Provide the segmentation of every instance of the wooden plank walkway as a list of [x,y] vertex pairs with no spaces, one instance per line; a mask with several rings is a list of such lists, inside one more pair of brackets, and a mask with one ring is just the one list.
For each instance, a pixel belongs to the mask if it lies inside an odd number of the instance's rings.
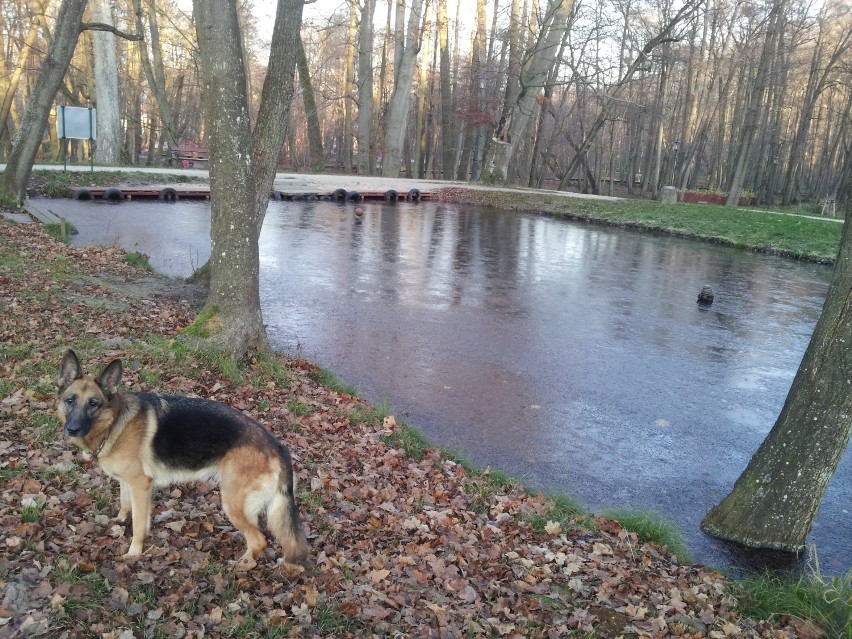
[[30,216],[46,225],[59,225],[61,234],[65,239],[70,235],[75,235],[79,232],[74,225],[63,217],[59,216],[49,209],[41,209],[27,203],[24,208]]

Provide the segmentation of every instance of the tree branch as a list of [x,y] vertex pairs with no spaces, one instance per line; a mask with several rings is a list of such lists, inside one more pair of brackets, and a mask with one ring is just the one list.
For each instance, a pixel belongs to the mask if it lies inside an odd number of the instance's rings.
[[144,35],[136,33],[128,33],[116,28],[115,26],[102,23],[81,23],[80,28],[80,32],[87,30],[110,32],[124,39],[132,41],[144,41]]

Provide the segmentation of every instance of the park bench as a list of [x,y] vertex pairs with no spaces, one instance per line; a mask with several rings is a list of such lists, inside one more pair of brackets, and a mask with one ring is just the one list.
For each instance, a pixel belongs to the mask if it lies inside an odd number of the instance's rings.
[[189,145],[179,145],[167,149],[163,154],[170,166],[182,166],[185,168],[192,168],[196,162],[207,162],[209,155],[208,149],[205,147]]

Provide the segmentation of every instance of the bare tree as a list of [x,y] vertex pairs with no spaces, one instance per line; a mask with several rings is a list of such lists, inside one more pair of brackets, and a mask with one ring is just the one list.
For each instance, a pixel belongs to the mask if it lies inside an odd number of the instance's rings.
[[268,347],[259,298],[259,258],[258,239],[267,208],[279,153],[283,145],[294,88],[294,72],[304,0],[279,0],[276,15],[267,74],[263,87],[255,128],[251,129],[243,59],[243,47],[235,0],[193,0],[201,64],[205,117],[209,127],[211,206],[211,257],[206,267],[210,282],[210,293],[205,307],[213,318],[207,324],[213,343],[236,356],[252,350],[264,350]]
[[402,165],[403,147],[405,140],[406,124],[415,62],[421,46],[422,36],[421,27],[423,8],[423,0],[412,0],[412,4],[405,36],[405,44],[395,76],[394,88],[388,110],[383,158],[382,175],[388,177],[398,177]]
[[21,203],[26,198],[26,187],[37,152],[40,146],[54,97],[59,89],[77,43],[87,0],[63,0],[60,6],[51,44],[37,81],[29,98],[0,185],[0,192]]
[[373,58],[374,36],[373,19],[376,5],[375,0],[364,0],[361,10],[361,16],[358,35],[358,129],[357,138],[359,151],[357,164],[358,174],[367,175],[371,174],[373,166],[373,119],[374,109],[373,86]]

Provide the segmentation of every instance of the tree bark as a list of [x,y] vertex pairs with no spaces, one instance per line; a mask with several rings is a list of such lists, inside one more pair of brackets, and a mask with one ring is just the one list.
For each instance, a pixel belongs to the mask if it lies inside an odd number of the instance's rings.
[[26,187],[36,155],[41,143],[53,101],[64,77],[77,43],[83,15],[88,0],[63,0],[60,6],[52,40],[34,88],[29,97],[0,185],[0,191],[22,203],[26,196]]
[[702,529],[709,534],[749,546],[795,551],[802,548],[829,482],[848,444],[852,427],[852,395],[849,391],[849,372],[852,365],[852,210],[847,213],[840,251],[822,312],[782,410],[774,426],[726,498],[709,512],[702,522]]
[[358,145],[358,155],[357,168],[359,175],[370,175],[372,171],[372,159],[374,155],[373,138],[373,119],[374,109],[373,86],[373,49],[374,32],[373,21],[376,4],[374,0],[365,0],[362,8],[358,36],[358,115],[357,119],[358,129],[357,137]]
[[267,344],[259,297],[259,258],[258,239],[268,203],[278,157],[284,141],[294,85],[295,59],[303,6],[303,0],[279,0],[267,72],[254,131],[250,130],[249,109],[243,61],[243,47],[234,0],[193,0],[203,85],[203,101],[208,129],[207,140],[210,153],[211,227],[211,255],[208,265],[211,288],[205,308],[214,312],[215,322],[210,323],[213,344],[238,357],[252,350],[266,350]]
[[324,169],[324,157],[322,133],[318,115],[318,111],[307,58],[303,42],[300,36],[297,43],[296,61],[302,93],[302,97],[306,115],[309,152],[309,170],[320,174]]
[[[92,34],[94,48],[97,136],[95,159],[99,164],[119,164],[121,152],[121,130],[119,114],[120,103],[115,35],[107,30],[99,31]],[[94,0],[91,9],[92,18],[98,22],[109,26],[113,26],[112,5],[111,0]]]

